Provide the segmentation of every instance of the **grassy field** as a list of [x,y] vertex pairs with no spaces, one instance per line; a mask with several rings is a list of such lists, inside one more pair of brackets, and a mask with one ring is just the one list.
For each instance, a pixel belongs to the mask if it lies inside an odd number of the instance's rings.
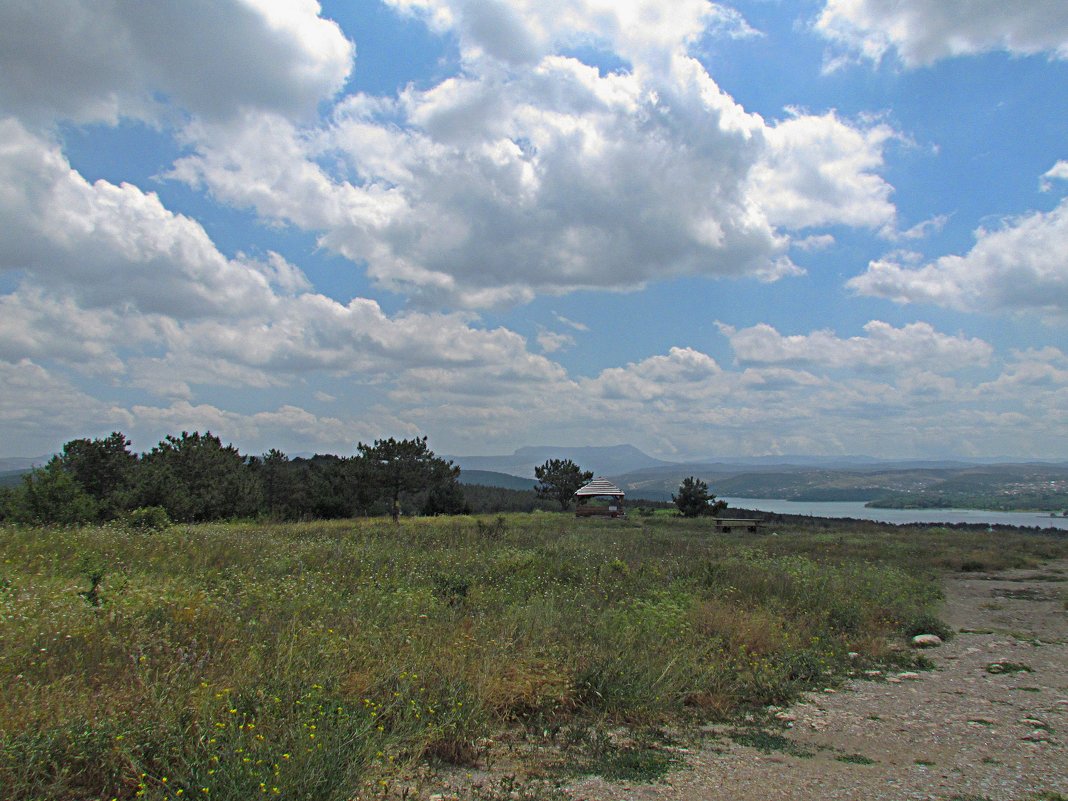
[[754,708],[787,702],[806,687],[825,686],[849,670],[913,658],[892,645],[919,631],[938,630],[938,577],[941,571],[995,569],[1068,554],[1068,541],[1035,535],[977,534],[942,529],[898,531],[878,524],[749,535],[714,535],[706,523],[659,516],[621,521],[579,521],[568,515],[539,513],[504,517],[334,521],[320,523],[175,526],[152,534],[108,526],[58,529],[0,526],[0,785],[5,799],[249,798],[344,799],[369,796],[420,761],[470,764],[480,758],[484,738],[504,729],[598,731],[607,726],[650,727],[732,717]]

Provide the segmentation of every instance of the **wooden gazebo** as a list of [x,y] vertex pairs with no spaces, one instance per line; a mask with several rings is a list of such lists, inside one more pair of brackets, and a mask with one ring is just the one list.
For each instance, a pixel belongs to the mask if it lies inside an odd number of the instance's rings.
[[576,517],[595,516],[617,518],[625,516],[624,505],[624,492],[619,488],[603,477],[598,477],[575,492]]

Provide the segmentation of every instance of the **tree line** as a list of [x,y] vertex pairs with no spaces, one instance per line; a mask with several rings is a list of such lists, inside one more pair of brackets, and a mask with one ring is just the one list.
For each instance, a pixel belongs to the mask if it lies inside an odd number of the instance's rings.
[[[244,455],[209,432],[168,435],[147,453],[134,454],[129,440],[120,431],[99,439],[70,440],[44,467],[31,470],[15,487],[0,487],[0,521],[48,524],[98,523],[123,518],[146,524],[261,518],[280,520],[326,519],[382,515],[426,515],[567,510],[576,492],[594,476],[570,460],[551,459],[534,469],[538,484],[530,491],[460,484],[460,468],[433,453],[424,438],[376,440],[372,445],[357,443],[355,455],[344,457],[329,454],[293,459],[275,448],[260,456]],[[707,483],[691,477],[685,480],[672,500],[681,515],[691,517],[720,512],[725,505],[708,492]],[[671,504],[645,501],[651,507]]]
[[353,456],[320,455],[292,459],[274,448],[261,456],[246,456],[208,431],[168,435],[147,453],[134,454],[129,440],[120,431],[99,439],[71,440],[44,466],[24,475],[21,485],[0,489],[0,521],[65,524],[109,521],[144,509],[161,510],[170,521],[187,522],[264,517],[282,520],[337,518],[365,515],[454,514],[470,512],[459,478],[460,470],[452,462],[435,456],[425,438],[376,440],[372,445],[359,443]]

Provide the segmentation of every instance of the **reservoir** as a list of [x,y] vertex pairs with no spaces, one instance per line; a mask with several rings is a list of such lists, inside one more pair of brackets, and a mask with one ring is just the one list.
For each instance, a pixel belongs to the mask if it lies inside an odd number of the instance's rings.
[[1068,531],[1068,518],[1036,512],[1006,512],[960,509],[879,509],[866,507],[863,502],[811,502],[776,499],[725,497],[729,508],[751,509],[778,514],[801,515],[832,518],[848,518],[863,519],[895,524],[916,523],[960,523],[1055,528]]

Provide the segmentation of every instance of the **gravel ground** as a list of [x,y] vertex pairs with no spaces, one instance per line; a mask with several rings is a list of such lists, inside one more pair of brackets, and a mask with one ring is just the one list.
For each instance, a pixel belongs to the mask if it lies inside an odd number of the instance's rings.
[[790,726],[784,733],[789,745],[766,753],[736,743],[726,736],[710,737],[705,746],[680,754],[686,764],[658,784],[613,784],[596,777],[576,781],[564,790],[574,801],[600,801],[701,799],[705,801],[817,801],[821,799],[929,799],[943,801],[1068,801],[1068,581],[1068,561],[1035,569],[995,574],[961,574],[948,579],[943,617],[957,633],[947,644],[926,651],[935,669],[916,673],[894,673],[849,681],[832,692],[814,693],[778,715]]

